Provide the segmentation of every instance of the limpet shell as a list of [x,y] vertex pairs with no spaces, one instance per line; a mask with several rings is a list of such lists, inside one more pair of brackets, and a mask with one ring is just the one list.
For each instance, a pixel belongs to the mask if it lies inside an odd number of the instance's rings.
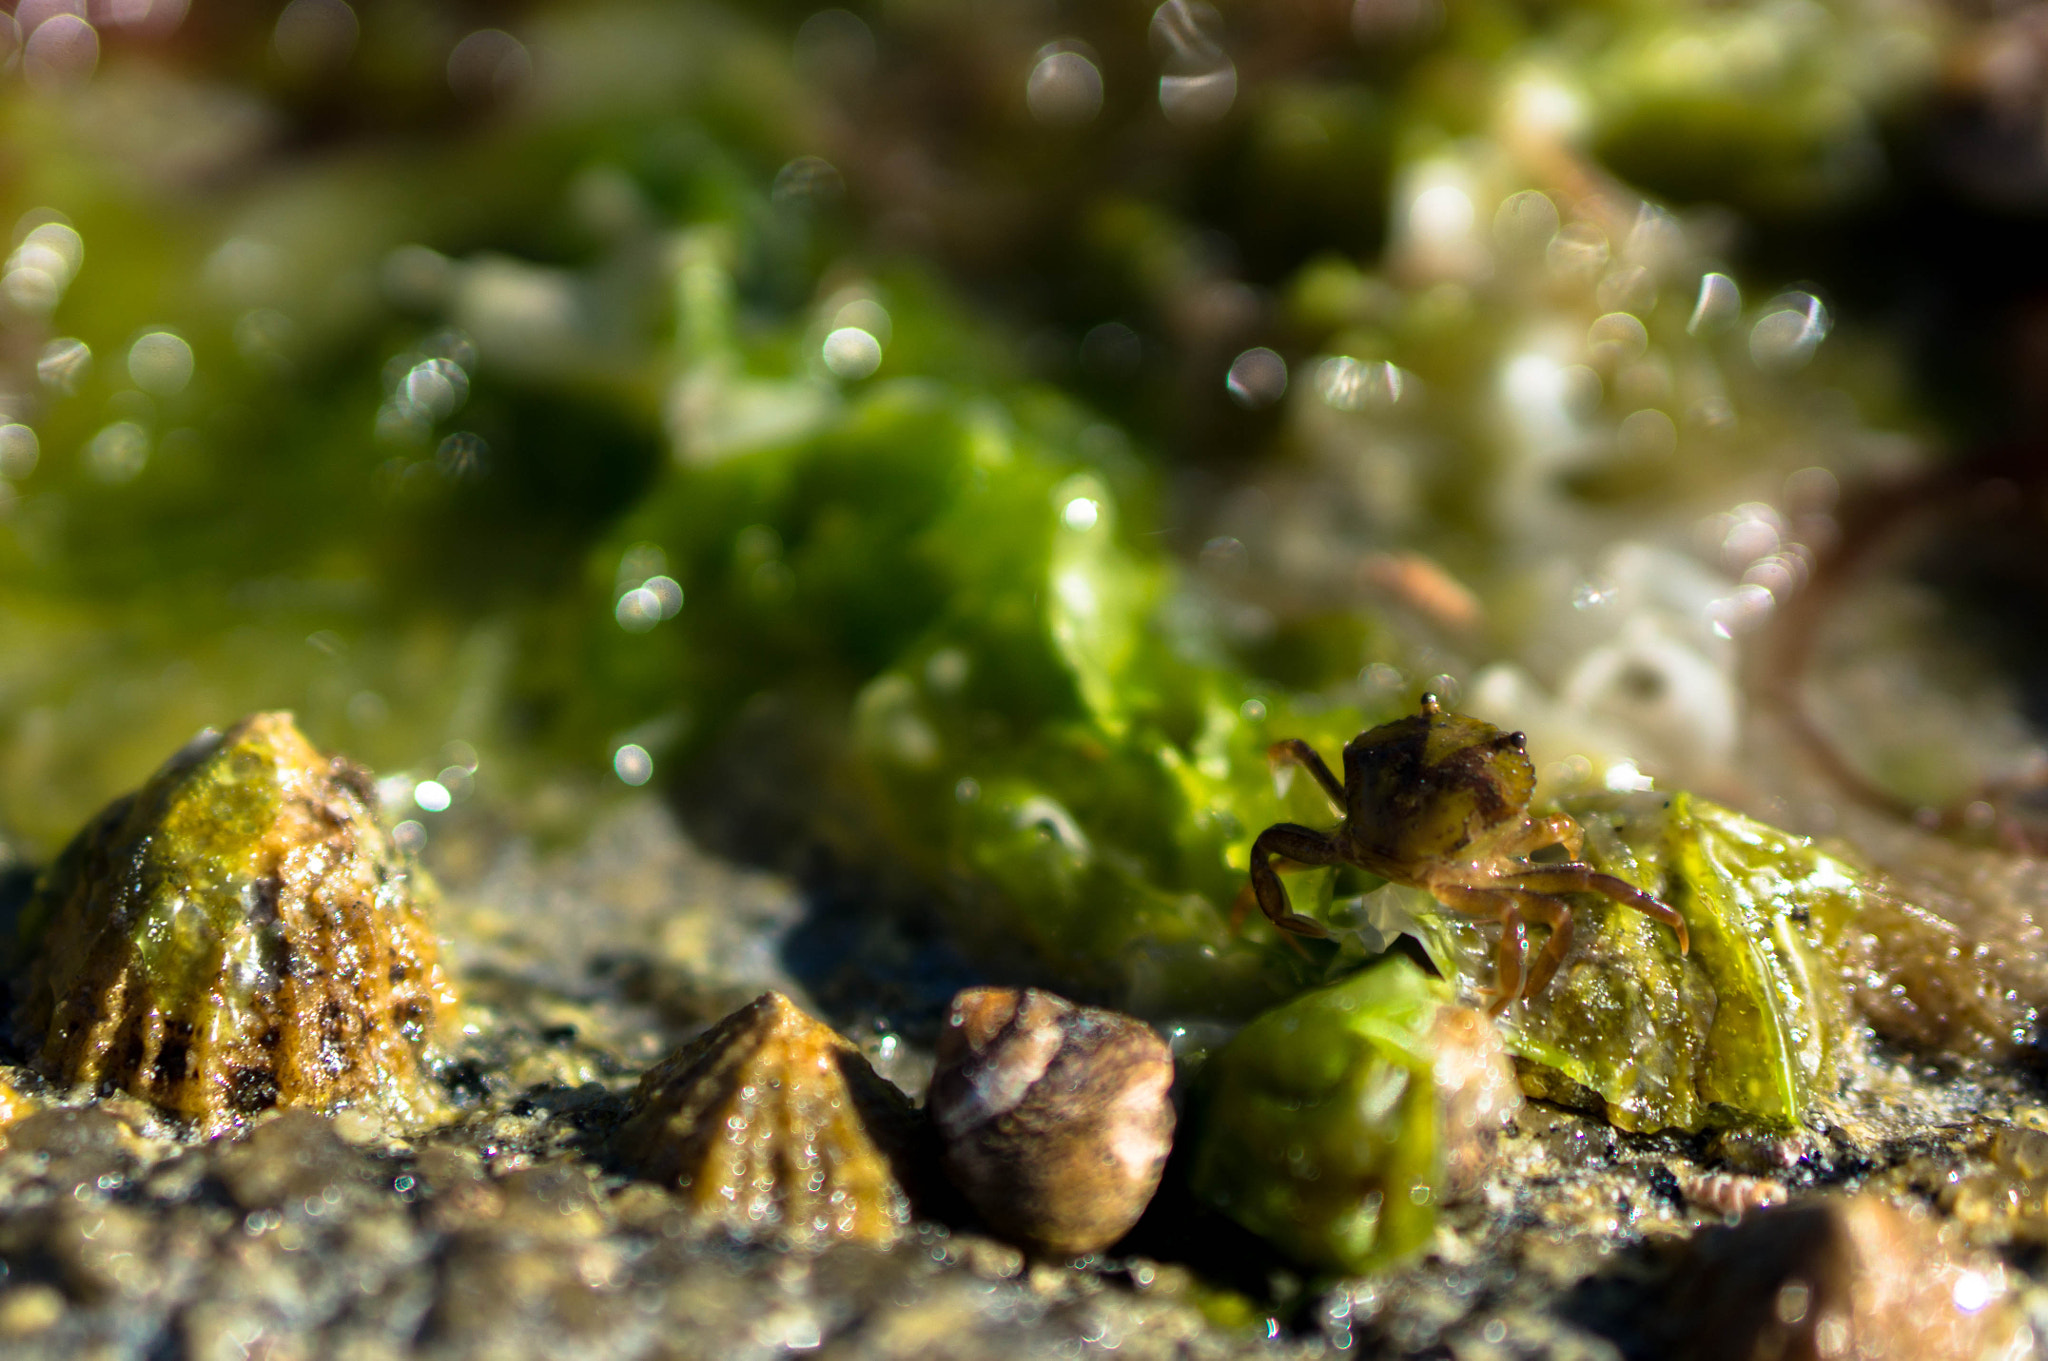
[[40,1068],[60,1081],[129,1092],[213,1131],[272,1106],[324,1109],[357,1104],[417,1123],[441,1108],[423,1052],[454,998],[426,920],[427,881],[396,852],[378,820],[372,778],[358,766],[317,753],[284,712],[250,716],[224,734],[207,731],[168,760],[139,791],[116,800],[86,826],[40,879],[24,912],[22,942],[32,959],[16,1021]]
[[1170,1048],[1149,1026],[1129,1016],[1076,1004],[1038,989],[976,988],[957,994],[939,1040],[926,1109],[943,1139],[946,1174],[996,1232],[1052,1256],[1078,1256],[1108,1248],[1135,1225],[1158,1186],[1172,1142],[1175,1114],[1169,1096],[1175,1072]]
[[747,1239],[771,1238],[807,1248],[845,1239],[882,1247],[896,1241],[910,1221],[911,1206],[895,1168],[916,1146],[917,1117],[909,1099],[874,1072],[856,1046],[772,991],[727,1017],[645,1074],[613,1144],[618,1156],[642,1176],[677,1190],[698,1221]]

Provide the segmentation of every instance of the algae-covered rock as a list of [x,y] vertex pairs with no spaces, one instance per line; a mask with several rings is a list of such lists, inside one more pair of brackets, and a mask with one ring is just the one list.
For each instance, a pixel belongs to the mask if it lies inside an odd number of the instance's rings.
[[428,1044],[453,998],[427,918],[430,889],[381,828],[367,771],[315,751],[284,713],[248,717],[224,734],[208,731],[173,756],[141,789],[108,805],[41,877],[24,912],[21,944],[29,962],[17,1021],[42,1069],[61,1081],[130,1092],[212,1130],[273,1106],[366,1106],[412,1122],[431,1116],[440,1103],[426,1068]]
[[1256,1018],[1210,1059],[1202,1074],[1189,1183],[1198,1197],[1307,1265],[1357,1273],[1397,1260],[1423,1243],[1431,1231],[1444,1176],[1439,1099],[1433,1079],[1431,1038],[1451,991],[1396,955],[1336,985],[1305,994]]
[[850,1240],[883,1247],[895,1241],[910,1221],[910,1203],[894,1166],[916,1148],[916,1118],[909,1099],[874,1072],[856,1047],[773,991],[739,1010],[647,1072],[633,1098],[633,1113],[615,1135],[614,1150],[636,1172],[679,1192],[698,1221],[747,1239],[774,1238],[802,1247]]
[[[1691,928],[1691,954],[1681,957],[1669,932],[1630,912],[1581,913],[1580,941],[1543,994],[1526,1000],[1502,1019],[1508,1048],[1524,1062],[1524,1084],[1532,1093],[1583,1105],[1589,1092],[1613,1122],[1624,1129],[1700,1129],[1710,1123],[1743,1120],[1782,1126],[1797,1124],[1835,1091],[1850,1015],[1843,981],[1845,936],[1865,893],[1855,868],[1811,843],[1690,795],[1678,794],[1610,803],[1605,809],[1580,810],[1591,860],[1673,905]],[[1476,925],[1445,913],[1427,913],[1423,932],[1446,971],[1470,979],[1486,977],[1491,947]]]

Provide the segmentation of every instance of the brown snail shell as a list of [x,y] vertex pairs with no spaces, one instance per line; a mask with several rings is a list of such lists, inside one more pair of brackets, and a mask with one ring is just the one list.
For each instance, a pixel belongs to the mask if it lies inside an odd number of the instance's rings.
[[131,1093],[212,1130],[272,1106],[363,1106],[418,1123],[441,1109],[422,1051],[453,1000],[425,914],[431,887],[395,850],[379,822],[371,777],[358,766],[317,753],[284,712],[250,716],[224,734],[207,731],[172,757],[138,791],[113,802],[83,829],[38,882],[24,913],[22,938],[31,963],[16,1021],[37,1049],[36,1064],[58,1080]]
[[1050,1255],[1080,1256],[1112,1245],[1136,1223],[1158,1186],[1171,1145],[1175,1116],[1169,1097],[1174,1075],[1173,1055],[1163,1040],[1144,1023],[1115,1012],[1083,1007],[1038,989],[976,988],[956,995],[939,1042],[926,1109],[943,1140],[946,1174],[997,1233]]
[[799,1009],[782,994],[771,992],[729,1016],[645,1074],[612,1146],[639,1174],[678,1191],[699,1220],[745,1239],[772,1238],[805,1247],[848,1239],[882,1247],[896,1240],[910,1221],[910,1203],[895,1169],[915,1146],[916,1114],[908,1098],[875,1073],[853,1044]]

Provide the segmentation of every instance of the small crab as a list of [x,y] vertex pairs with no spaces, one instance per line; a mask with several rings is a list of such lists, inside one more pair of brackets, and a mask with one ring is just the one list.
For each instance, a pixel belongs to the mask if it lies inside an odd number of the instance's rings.
[[[1568,815],[1530,816],[1526,808],[1536,782],[1522,732],[1505,733],[1483,721],[1443,710],[1434,695],[1423,695],[1420,713],[1372,728],[1349,741],[1343,752],[1345,779],[1341,786],[1319,754],[1300,738],[1277,742],[1268,753],[1276,768],[1288,762],[1305,766],[1346,817],[1328,834],[1289,822],[1272,826],[1255,838],[1250,855],[1250,888],[1265,916],[1284,930],[1317,938],[1330,934],[1321,923],[1292,911],[1273,858],[1304,866],[1351,864],[1393,881],[1425,889],[1448,908],[1502,922],[1490,1014],[1497,1015],[1519,997],[1541,993],[1562,961],[1572,941],[1572,914],[1564,893],[1594,893],[1634,908],[1673,928],[1682,954],[1690,950],[1686,924],[1676,911],[1648,893],[1578,860],[1584,832]],[[1524,930],[1527,920],[1548,926],[1550,934],[1532,970],[1524,977]],[[1556,844],[1571,858],[1561,862],[1532,863],[1529,854]]]

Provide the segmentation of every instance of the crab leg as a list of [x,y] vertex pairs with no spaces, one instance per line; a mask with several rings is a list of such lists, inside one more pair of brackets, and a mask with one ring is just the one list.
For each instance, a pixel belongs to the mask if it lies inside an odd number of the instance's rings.
[[1572,861],[1576,863],[1584,841],[1584,831],[1577,822],[1566,814],[1559,813],[1538,818],[1532,817],[1518,830],[1501,838],[1497,845],[1498,853],[1508,859],[1519,859],[1541,849],[1554,845],[1563,847]]
[[1585,864],[1575,862],[1553,865],[1544,865],[1500,877],[1503,887],[1526,889],[1541,893],[1592,892],[1630,906],[1672,928],[1677,937],[1682,954],[1689,953],[1689,936],[1685,922],[1674,909],[1618,877],[1600,872]]
[[1525,930],[1516,900],[1529,896],[1512,889],[1447,886],[1434,891],[1438,901],[1469,915],[1498,919],[1503,928],[1496,954],[1496,979],[1487,1008],[1489,1017],[1496,1017],[1523,994]]
[[1291,738],[1275,742],[1268,750],[1268,763],[1276,769],[1285,764],[1299,764],[1308,770],[1338,810],[1344,810],[1346,801],[1344,788],[1319,754],[1303,739]]
[[1330,933],[1320,922],[1292,911],[1287,895],[1269,859],[1276,855],[1305,866],[1321,866],[1342,863],[1344,858],[1336,839],[1300,825],[1282,823],[1268,828],[1255,839],[1250,854],[1250,883],[1262,912],[1279,928],[1301,935],[1326,938]]

